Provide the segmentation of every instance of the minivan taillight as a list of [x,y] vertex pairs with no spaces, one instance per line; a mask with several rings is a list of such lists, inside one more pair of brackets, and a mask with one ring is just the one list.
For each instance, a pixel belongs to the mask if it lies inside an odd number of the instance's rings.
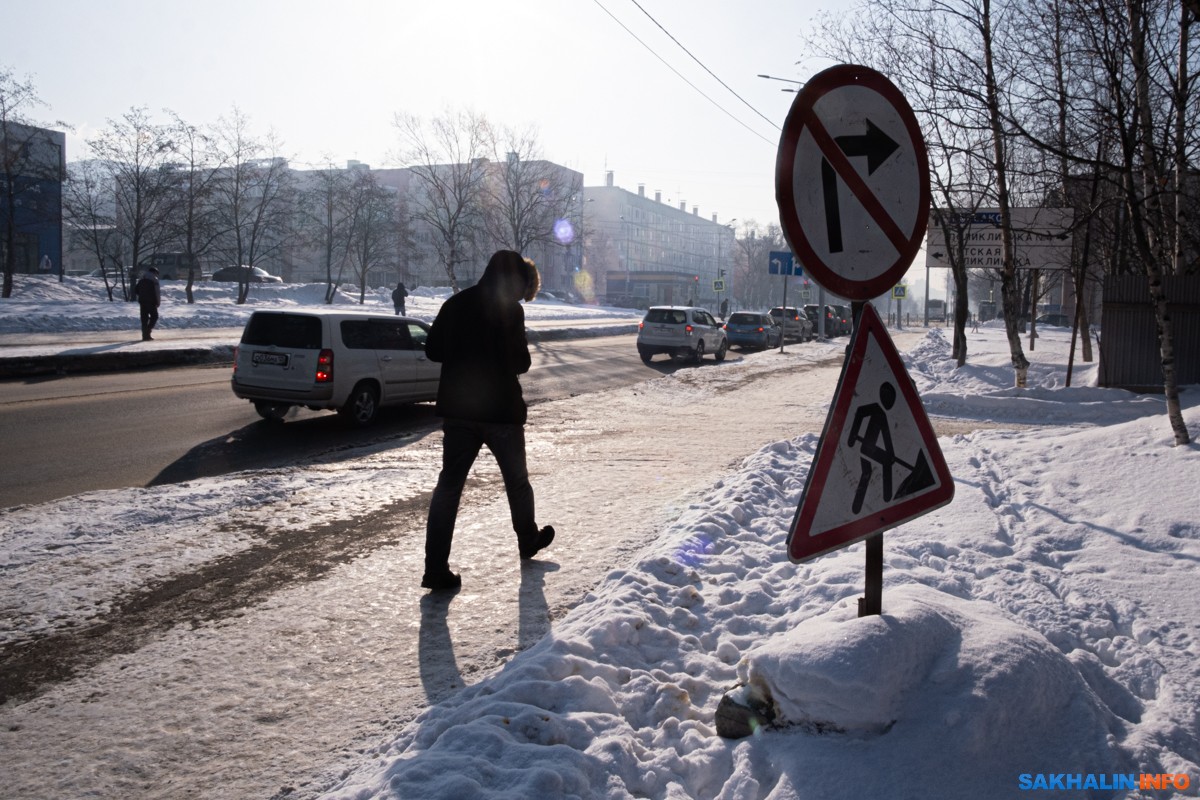
[[685,326],[685,332],[689,334],[693,333],[693,326],[689,324]]
[[333,382],[333,351],[330,349],[324,349],[320,351],[317,360],[317,367],[315,375],[315,383],[321,383]]

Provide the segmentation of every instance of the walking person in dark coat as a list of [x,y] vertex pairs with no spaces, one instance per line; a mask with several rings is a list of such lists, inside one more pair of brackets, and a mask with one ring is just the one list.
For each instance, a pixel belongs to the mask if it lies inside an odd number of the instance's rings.
[[158,320],[158,310],[160,302],[159,270],[154,267],[150,267],[135,284],[134,292],[139,304],[142,335],[142,341],[152,340],[151,332]]
[[392,296],[396,315],[405,315],[406,298],[409,294],[402,280],[393,291]]
[[443,419],[443,463],[431,501],[426,533],[425,570],[421,586],[437,591],[458,589],[462,578],[450,570],[448,562],[456,518],[468,473],[483,444],[494,454],[503,477],[521,559],[529,559],[552,542],[555,530],[549,526],[538,528],[535,515],[534,494],[528,478],[524,432],[527,410],[518,376],[528,371],[531,362],[520,299],[532,300],[540,287],[540,277],[534,264],[514,251],[500,250],[492,256],[479,283],[446,300],[434,321],[426,343],[426,357],[442,364],[436,411]]

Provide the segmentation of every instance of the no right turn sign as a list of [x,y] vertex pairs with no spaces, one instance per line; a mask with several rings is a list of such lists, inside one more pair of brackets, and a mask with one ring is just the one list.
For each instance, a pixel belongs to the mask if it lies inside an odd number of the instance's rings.
[[865,301],[884,294],[902,278],[924,239],[929,209],[929,173],[925,146],[914,112],[898,89],[884,75],[863,66],[841,65],[823,71],[809,81],[794,102],[784,126],[777,157],[776,192],[782,227],[797,258],[823,287],[847,299]]

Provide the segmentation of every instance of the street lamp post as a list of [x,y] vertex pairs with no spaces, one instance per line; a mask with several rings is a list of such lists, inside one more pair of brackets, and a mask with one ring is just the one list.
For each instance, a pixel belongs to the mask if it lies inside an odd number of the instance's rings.
[[[784,82],[795,84],[798,86],[802,86],[804,82],[795,80],[776,77],[764,74],[758,74],[757,77]],[[782,88],[781,91],[786,92],[798,93],[800,90],[797,88]]]

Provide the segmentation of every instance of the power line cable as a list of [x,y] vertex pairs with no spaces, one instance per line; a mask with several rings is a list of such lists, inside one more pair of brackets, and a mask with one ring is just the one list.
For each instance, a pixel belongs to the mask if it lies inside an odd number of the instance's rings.
[[763,136],[718,103],[684,76],[672,66],[649,45],[640,38],[598,0],[592,0],[610,17],[670,70],[712,104],[751,133],[772,146],[776,146],[778,143]]
[[644,14],[667,36],[701,67],[726,89],[755,113],[778,130],[781,130],[775,122],[758,110],[727,84],[692,53],[642,6],[637,0],[630,0]]

